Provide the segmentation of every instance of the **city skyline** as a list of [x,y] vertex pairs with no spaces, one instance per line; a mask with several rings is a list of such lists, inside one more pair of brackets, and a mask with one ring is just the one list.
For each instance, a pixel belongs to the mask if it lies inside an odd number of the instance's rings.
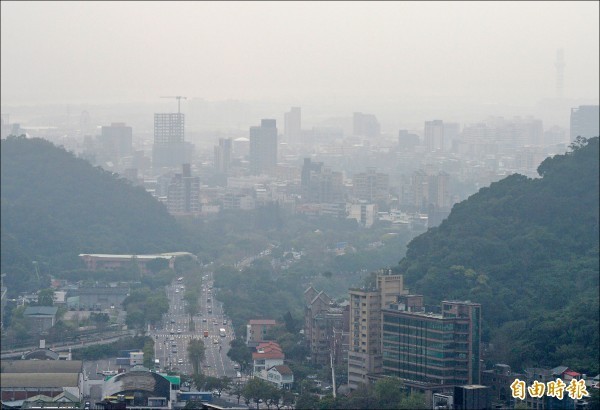
[[184,93],[192,99],[269,101],[294,105],[355,106],[355,111],[368,111],[379,104],[418,100],[423,104],[455,102],[469,104],[533,105],[542,100],[557,97],[557,51],[564,50],[564,64],[561,75],[565,99],[598,100],[598,2],[557,2],[479,3],[445,2],[320,3],[304,2],[278,3],[176,3],[152,2],[146,3],[64,2],[32,3],[2,2],[2,105],[29,104],[156,102],[162,94]]

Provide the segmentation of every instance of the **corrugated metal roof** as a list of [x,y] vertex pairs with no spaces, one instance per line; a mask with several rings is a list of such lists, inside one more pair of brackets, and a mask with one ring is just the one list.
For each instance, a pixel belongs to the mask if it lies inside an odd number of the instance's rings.
[[58,309],[57,307],[53,306],[29,306],[24,310],[24,315],[47,315],[51,316],[56,314]]
[[7,373],[82,373],[82,360],[2,360],[2,378]]
[[79,373],[2,373],[0,380],[0,385],[3,389],[8,388],[21,388],[25,387],[42,388],[78,387]]

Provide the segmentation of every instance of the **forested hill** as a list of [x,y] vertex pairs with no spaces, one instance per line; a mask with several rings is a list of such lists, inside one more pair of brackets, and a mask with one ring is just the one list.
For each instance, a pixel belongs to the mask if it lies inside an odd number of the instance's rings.
[[397,268],[412,291],[424,294],[428,303],[437,304],[443,299],[465,299],[481,303],[484,322],[484,340],[493,343],[491,361],[509,363],[518,370],[527,365],[557,366],[566,365],[588,374],[598,374],[599,351],[599,145],[596,137],[586,141],[579,139],[567,154],[547,159],[537,168],[541,178],[529,179],[521,175],[513,175],[482,189],[467,200],[454,206],[450,215],[441,225],[416,238],[409,244],[406,255]]
[[1,142],[1,271],[7,274],[6,283],[12,291],[37,286],[32,261],[37,261],[42,273],[55,273],[63,269],[71,269],[78,266],[78,253],[144,253],[178,251],[185,251],[185,237],[175,219],[167,213],[166,208],[142,188],[133,186],[128,182],[83,160],[45,140],[20,137],[11,137]]

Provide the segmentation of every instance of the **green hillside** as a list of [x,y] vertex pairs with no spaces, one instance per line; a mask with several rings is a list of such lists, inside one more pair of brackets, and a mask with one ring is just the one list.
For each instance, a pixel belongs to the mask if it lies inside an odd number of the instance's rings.
[[416,238],[409,244],[406,255],[397,268],[413,291],[424,294],[428,303],[437,304],[443,299],[465,299],[482,303],[484,322],[484,341],[491,342],[490,361],[506,362],[518,369],[526,365],[554,366],[563,364],[587,373],[598,374],[599,352],[599,154],[598,137],[587,140],[578,140],[567,154],[547,159],[537,168],[541,178],[530,179],[520,175],[512,175],[481,190],[467,200],[454,206],[450,215],[441,225]]
[[42,274],[56,274],[65,269],[72,269],[79,266],[78,253],[147,253],[185,250],[185,236],[173,217],[168,214],[165,207],[157,201],[141,187],[135,187],[122,178],[96,167],[45,140],[20,137],[12,137],[1,142],[1,271],[7,274],[5,279],[10,291],[38,288],[38,284],[31,261],[37,261]]

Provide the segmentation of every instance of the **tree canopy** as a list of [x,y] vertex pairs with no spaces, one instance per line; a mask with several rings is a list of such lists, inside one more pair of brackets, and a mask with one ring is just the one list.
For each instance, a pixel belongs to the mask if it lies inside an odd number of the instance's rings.
[[495,183],[453,207],[451,214],[439,227],[431,229],[410,242],[405,257],[394,271],[403,274],[411,291],[423,294],[427,303],[436,304],[445,299],[464,299],[482,303],[483,340],[492,343],[491,360],[506,362],[517,368],[530,365],[549,366],[566,365],[583,372],[598,374],[599,352],[599,297],[599,168],[598,137],[587,140],[578,140],[568,153],[545,159],[538,168],[541,178],[531,179],[515,174]]
[[29,139],[22,137],[9,137],[1,142],[1,247],[1,271],[7,274],[5,280],[10,292],[28,291],[38,289],[39,285],[32,262],[37,261],[41,275],[59,275],[62,271],[82,268],[78,257],[79,253],[127,253],[138,254],[188,250],[185,245],[189,242],[185,233],[168,212],[166,208],[141,187],[134,186],[129,182],[115,174],[96,167],[45,140],[37,138]]

